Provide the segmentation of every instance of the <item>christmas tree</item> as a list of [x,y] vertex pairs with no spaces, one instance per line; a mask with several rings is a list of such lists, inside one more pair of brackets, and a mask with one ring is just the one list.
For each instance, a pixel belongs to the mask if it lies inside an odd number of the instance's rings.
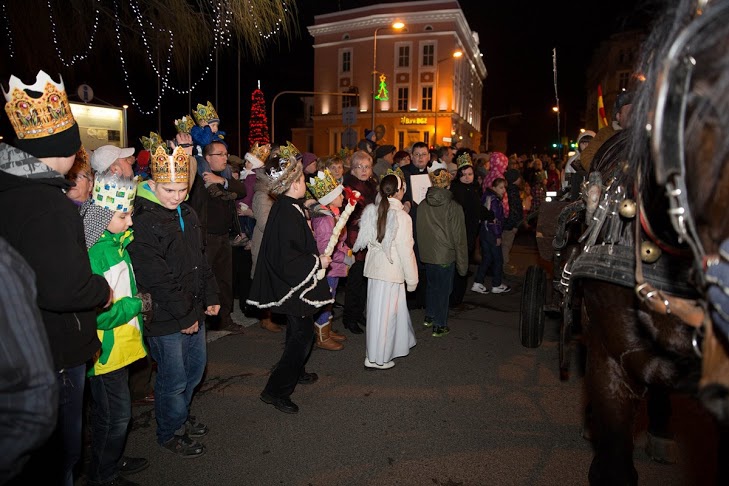
[[269,136],[268,122],[266,113],[264,95],[260,87],[253,91],[251,99],[251,113],[249,123],[249,134],[248,141],[250,147],[255,144],[264,145],[270,143]]

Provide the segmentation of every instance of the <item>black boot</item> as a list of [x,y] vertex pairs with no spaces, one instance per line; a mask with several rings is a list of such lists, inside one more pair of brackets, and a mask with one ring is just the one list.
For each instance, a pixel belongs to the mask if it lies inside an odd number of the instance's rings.
[[360,328],[356,322],[352,322],[348,323],[349,322],[343,322],[344,327],[348,330],[354,334],[361,334],[365,332]]

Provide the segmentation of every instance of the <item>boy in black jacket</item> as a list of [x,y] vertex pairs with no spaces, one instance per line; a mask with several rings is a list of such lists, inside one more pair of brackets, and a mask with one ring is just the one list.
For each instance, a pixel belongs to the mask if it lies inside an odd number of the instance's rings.
[[312,349],[314,338],[314,321],[313,316],[317,309],[333,301],[326,278],[317,274],[320,269],[326,269],[332,261],[330,256],[320,255],[311,229],[306,219],[303,204],[303,199],[307,190],[301,162],[297,160],[291,151],[295,147],[288,145],[284,149],[270,156],[264,168],[268,183],[268,193],[277,198],[269,214],[248,299],[249,304],[286,315],[287,323],[285,349],[260,396],[261,400],[286,413],[298,413],[298,406],[289,399],[298,383],[307,384],[315,382],[318,378],[317,374],[305,372],[305,364]]
[[166,450],[183,457],[197,457],[205,453],[205,447],[194,439],[204,436],[209,429],[190,415],[190,406],[194,389],[201,381],[206,365],[206,345],[204,319],[206,315],[215,315],[219,312],[218,290],[213,274],[202,251],[202,235],[197,214],[184,202],[189,189],[190,170],[189,159],[191,148],[183,149],[178,146],[170,157],[160,145],[153,155],[151,161],[152,179],[139,184],[134,206],[135,239],[128,248],[134,268],[138,287],[151,294],[154,305],[152,321],[144,320],[144,331],[151,357],[157,362],[157,374],[155,386],[155,411],[158,443]]

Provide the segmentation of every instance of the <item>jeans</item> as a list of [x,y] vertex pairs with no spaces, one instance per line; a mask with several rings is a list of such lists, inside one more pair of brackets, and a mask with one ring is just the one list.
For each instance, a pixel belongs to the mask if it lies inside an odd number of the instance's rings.
[[89,481],[95,483],[102,483],[114,480],[118,475],[118,462],[122,456],[126,442],[128,426],[131,419],[131,400],[128,377],[129,378],[128,368],[124,367],[118,370],[89,378],[89,386],[91,391],[92,401],[90,422],[92,438],[91,458],[88,475]]
[[310,315],[302,317],[287,315],[287,324],[285,346],[283,354],[270,376],[264,391],[275,398],[289,398],[296,386],[300,376],[305,370],[305,365],[312,350],[314,339],[314,328],[313,319]]
[[155,413],[157,424],[157,438],[159,445],[167,442],[175,435],[181,435],[184,430],[184,425],[189,415],[189,410],[194,390],[201,380],[205,369],[207,357],[206,352],[205,325],[200,325],[197,333],[191,334],[175,333],[163,336],[148,337],[148,346],[151,357],[157,362],[157,374],[155,384]]
[[[332,316],[332,304],[328,304],[322,308],[322,310],[315,320],[316,324],[322,326],[326,324]],[[339,277],[330,277],[326,277],[333,299],[336,297],[336,290],[338,285]]]
[[86,365],[82,364],[75,367],[63,370],[58,373],[58,379],[60,388],[58,428],[62,438],[63,448],[63,485],[68,486],[73,486],[74,482],[73,475],[73,470],[81,455],[82,445],[82,427],[83,401],[86,373]]
[[455,262],[446,265],[425,263],[425,270],[427,282],[426,293],[426,310],[425,315],[432,318],[434,327],[443,327],[447,325],[449,305],[449,298],[452,290],[455,267]]
[[497,287],[502,284],[503,272],[503,258],[501,246],[496,246],[495,237],[482,228],[480,235],[482,257],[482,261],[479,265],[475,278],[475,282],[483,284],[487,270],[491,267],[492,275],[492,287]]

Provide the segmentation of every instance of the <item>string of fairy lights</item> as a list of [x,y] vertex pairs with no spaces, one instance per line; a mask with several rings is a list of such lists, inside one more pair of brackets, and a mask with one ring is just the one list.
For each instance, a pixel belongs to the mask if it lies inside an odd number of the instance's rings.
[[[152,53],[157,51],[151,48],[147,33],[156,28],[142,13],[139,3],[133,0],[128,2],[140,30],[139,35],[143,44],[147,62],[152,68],[160,84],[159,92],[152,108],[144,109],[131,88],[130,73],[124,55],[119,0],[113,0],[114,29],[118,56],[121,63],[125,85],[133,106],[142,114],[149,115],[156,113],[166,92],[170,91],[182,95],[190,94],[206,77],[214,65],[217,50],[222,47],[229,47],[232,41],[233,34],[231,26],[232,13],[226,0],[211,0],[213,43],[201,73],[187,89],[175,87],[170,81],[174,46],[174,33],[170,30],[158,30],[169,36],[169,43],[163,64],[152,59]],[[94,20],[89,40],[83,52],[65,58],[57,35],[58,29],[52,7],[51,0],[47,0],[54,47],[58,58],[65,67],[69,68],[79,62],[87,59],[93,50],[100,22],[100,8],[95,9]],[[0,12],[2,16],[7,42],[6,47],[12,60],[16,56],[10,19],[7,14],[6,1],[0,3]],[[255,28],[259,36],[267,40],[280,33],[283,25],[283,19],[279,18],[269,32],[263,32],[256,19],[253,4],[248,0],[247,4]],[[285,0],[281,1],[286,15],[289,11]]]

